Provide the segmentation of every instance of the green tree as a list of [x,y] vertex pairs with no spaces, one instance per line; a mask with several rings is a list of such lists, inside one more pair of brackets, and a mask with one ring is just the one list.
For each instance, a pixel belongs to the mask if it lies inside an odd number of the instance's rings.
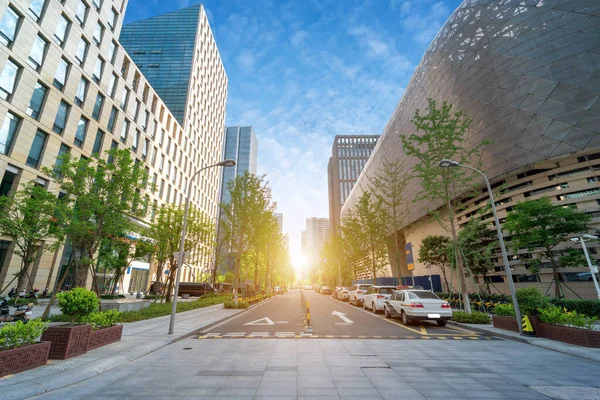
[[[442,168],[437,165],[443,159],[451,159],[462,164],[467,164],[480,155],[482,146],[488,142],[483,142],[478,145],[470,146],[466,141],[465,135],[471,124],[471,120],[462,111],[452,112],[452,105],[444,102],[439,109],[435,100],[429,99],[427,113],[422,115],[418,109],[412,120],[419,133],[401,137],[405,154],[414,157],[418,160],[413,167],[413,175],[420,180],[421,189],[417,194],[414,201],[424,201],[433,208],[426,209],[439,223],[442,227],[451,233],[461,290],[466,312],[471,312],[462,258],[458,249],[458,242],[457,229],[455,221],[455,205],[458,195],[474,190],[473,175],[460,168]],[[436,210],[441,205],[446,205],[447,217],[445,221]]]
[[558,272],[558,264],[553,249],[560,243],[565,241],[569,235],[588,231],[588,224],[591,217],[573,208],[553,205],[549,198],[545,197],[536,200],[517,203],[506,219],[505,227],[512,235],[511,244],[515,254],[521,249],[525,248],[532,252],[537,249],[541,250],[541,256],[549,258],[553,273],[553,278],[555,285],[555,297],[559,298],[561,294],[560,280]]
[[450,288],[447,276],[446,268],[449,267],[451,261],[449,255],[450,253],[449,248],[451,244],[450,238],[446,236],[436,235],[431,235],[424,238],[419,249],[419,261],[424,264],[429,268],[435,267],[440,269],[443,277],[446,292],[450,293]]
[[402,273],[399,256],[400,252],[398,243],[400,239],[400,232],[404,225],[405,220],[410,210],[407,197],[407,187],[412,177],[410,171],[406,166],[404,162],[399,160],[391,161],[384,159],[382,163],[382,167],[377,171],[370,185],[370,189],[374,196],[381,204],[384,221],[387,221],[388,227],[387,232],[393,232],[394,248],[395,254],[393,266],[393,275],[399,278],[401,283]]
[[491,293],[487,277],[488,273],[494,268],[494,255],[499,245],[496,231],[486,224],[482,222],[480,218],[474,217],[458,232],[459,246],[465,261],[470,272],[477,277],[479,275],[483,276],[487,293]]
[[65,214],[65,203],[53,194],[41,187],[37,186],[34,182],[30,182],[21,189],[8,197],[4,196],[0,197],[0,234],[10,237],[14,245],[13,253],[21,258],[21,266],[16,275],[18,291],[22,290],[26,282],[29,289],[33,287],[31,272],[32,265],[47,251],[56,251],[64,241],[64,231],[62,226]]

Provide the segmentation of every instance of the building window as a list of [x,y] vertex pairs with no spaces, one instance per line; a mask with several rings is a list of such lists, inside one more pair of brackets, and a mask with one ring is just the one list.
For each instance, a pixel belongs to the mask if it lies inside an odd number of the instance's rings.
[[98,46],[101,44],[104,32],[104,27],[98,22],[95,28],[95,30],[93,35],[93,39],[94,43]]
[[82,77],[80,80],[76,94],[75,99],[75,103],[79,106],[81,107],[85,101],[86,96],[89,85],[89,81],[86,79]]
[[106,129],[112,134],[115,129],[115,123],[117,120],[117,115],[119,111],[114,107],[110,110],[110,117],[108,117],[108,124],[106,125]]
[[118,17],[118,13],[113,7],[111,10],[111,15],[108,21],[108,26],[109,24],[110,29],[114,31],[115,28],[117,23]]
[[56,133],[61,135],[64,131],[66,124],[68,115],[70,110],[70,106],[65,102],[61,101],[56,115],[52,130]]
[[[17,176],[19,175],[20,171],[19,169],[9,164],[6,168],[4,175],[0,184],[0,196],[8,196],[10,193]],[[4,249],[8,251],[8,246]],[[10,242],[3,242],[7,244]]]
[[63,58],[61,58],[53,81],[53,85],[58,89],[62,91],[66,82],[70,68],[70,64]]
[[101,153],[102,145],[104,137],[104,133],[99,129],[98,130],[95,139],[92,153],[95,154],[100,155]]
[[128,58],[126,56],[123,60],[121,68],[121,74],[126,80],[129,70],[130,66],[130,62]]
[[62,175],[59,172],[59,168],[63,163],[64,162],[62,158],[64,154],[70,153],[71,148],[63,143],[62,142],[58,152],[54,167],[54,174],[58,175],[58,176]]
[[92,117],[97,121],[99,120],[102,110],[105,98],[102,94],[98,93],[96,99],[94,106],[94,108],[92,113]]
[[71,22],[66,18],[64,14],[61,14],[55,31],[53,39],[59,46],[63,47],[70,27]]
[[127,137],[128,136],[129,122],[127,119],[124,119],[120,139],[122,143],[126,143]]
[[120,107],[121,109],[125,111],[126,109],[129,97],[129,90],[125,87],[124,87],[121,98]]
[[84,27],[85,21],[87,17],[89,7],[86,3],[80,0],[76,13],[76,18],[80,25],[80,26]]
[[34,41],[33,46],[28,59],[28,64],[37,71],[39,71],[43,63],[47,48],[48,44],[46,40],[38,34]]
[[75,136],[74,143],[77,147],[82,148],[85,141],[87,131],[88,121],[85,117],[81,117],[78,123],[78,124]]
[[39,82],[37,82],[30,100],[29,106],[27,110],[27,114],[33,118],[38,119],[48,91],[47,87]]
[[150,146],[149,139],[145,139],[144,142],[142,152],[142,159],[145,161],[147,158],[149,146]]
[[92,0],[92,4],[96,10],[100,10],[100,9],[102,5],[102,0]]
[[150,113],[146,110],[144,120],[142,126],[143,130],[146,132],[147,127],[149,122]]
[[77,53],[75,56],[80,66],[84,64],[87,54],[89,46],[89,42],[83,37],[81,37],[79,43]]
[[139,143],[139,133],[135,128],[133,131],[133,140],[132,147],[134,151],[136,151],[138,147]]
[[118,79],[117,75],[113,73],[110,80],[108,88],[108,93],[110,97],[114,99],[115,94],[117,85]]
[[9,6],[6,10],[0,22],[0,42],[10,47],[14,41],[16,34],[21,22],[22,17],[16,12],[12,6]]
[[114,157],[112,153],[112,151],[117,149],[118,148],[118,144],[117,142],[113,140],[111,143],[111,145],[109,155],[107,161],[110,163],[112,163],[114,159]]
[[10,59],[8,59],[0,76],[0,98],[8,101],[12,95],[15,88],[19,73],[20,67]]
[[32,0],[29,7],[28,11],[31,17],[37,22],[41,19],[44,9],[46,1],[44,0]]
[[21,118],[10,112],[8,112],[0,129],[0,154],[8,155],[11,149],[15,139],[17,131],[21,121]]
[[42,131],[38,130],[35,136],[28,156],[26,161],[26,165],[37,169],[39,166],[48,135]]
[[92,77],[92,78],[96,84],[100,83],[104,68],[104,60],[101,58],[99,56],[96,62]]
[[134,120],[137,121],[138,121],[139,112],[141,103],[140,102],[139,100],[136,100],[136,104],[134,114]]
[[112,40],[109,46],[109,50],[108,54],[112,64],[114,64],[116,58],[117,50],[117,44],[113,41]]

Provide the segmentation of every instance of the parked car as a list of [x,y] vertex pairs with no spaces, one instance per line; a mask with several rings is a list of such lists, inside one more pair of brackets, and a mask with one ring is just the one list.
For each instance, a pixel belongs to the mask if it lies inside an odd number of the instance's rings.
[[326,286],[322,286],[320,289],[319,293],[324,294],[331,295],[332,293],[332,289]]
[[369,309],[375,313],[383,310],[385,300],[389,299],[392,294],[396,290],[394,286],[371,286],[367,291],[363,299],[363,308]]
[[400,290],[394,292],[389,299],[384,301],[384,313],[386,318],[401,317],[403,324],[408,325],[413,321],[418,322],[425,320],[434,320],[440,326],[445,326],[447,321],[451,319],[452,315],[452,311],[449,303],[439,298],[435,293],[424,290]]
[[339,287],[335,287],[332,292],[332,298],[334,299],[338,299],[339,291],[343,288],[338,286]]
[[349,293],[351,289],[350,287],[345,287],[341,288],[338,295],[338,299],[342,301],[348,301],[349,297]]
[[277,286],[273,288],[275,289],[274,290],[276,294],[283,294],[283,289],[281,287]]
[[207,294],[211,294],[215,293],[215,290],[211,284],[206,282],[181,282],[179,286],[178,295],[182,296],[186,294],[193,297],[198,296],[198,297]]
[[357,306],[361,305],[364,295],[368,289],[368,288],[372,286],[371,284],[356,284],[350,289],[348,300],[349,298],[349,303],[354,305]]

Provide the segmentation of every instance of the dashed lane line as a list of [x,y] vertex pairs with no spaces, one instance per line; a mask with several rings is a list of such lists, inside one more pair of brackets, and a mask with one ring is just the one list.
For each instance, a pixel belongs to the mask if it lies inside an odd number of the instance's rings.
[[425,336],[400,336],[398,335],[390,336],[345,335],[321,335],[287,332],[277,332],[273,333],[265,332],[254,332],[243,335],[236,333],[214,333],[206,334],[196,337],[199,339],[283,339],[287,338],[302,339],[383,339],[398,340],[407,339],[411,340],[415,339],[436,340],[462,340],[466,339],[475,340],[502,340],[502,339],[490,336],[472,335],[474,336],[458,336],[454,335],[440,336],[429,335]]

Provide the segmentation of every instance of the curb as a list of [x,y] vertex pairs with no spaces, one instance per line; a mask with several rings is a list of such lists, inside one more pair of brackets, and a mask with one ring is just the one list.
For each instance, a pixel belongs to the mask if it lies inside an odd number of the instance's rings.
[[531,344],[526,338],[522,337],[516,337],[508,334],[493,332],[491,332],[485,329],[472,326],[456,322],[449,320],[447,324],[456,326],[464,329],[471,330],[476,332],[499,337],[505,339],[515,341],[522,343]]

